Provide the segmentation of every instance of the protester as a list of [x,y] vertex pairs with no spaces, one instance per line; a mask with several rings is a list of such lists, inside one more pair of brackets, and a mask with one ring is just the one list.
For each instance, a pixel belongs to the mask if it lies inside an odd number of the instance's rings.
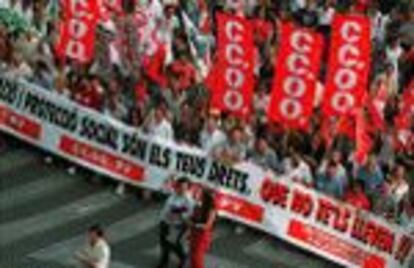
[[158,266],[159,268],[168,267],[170,260],[170,254],[173,253],[178,257],[179,261],[178,267],[184,268],[187,258],[187,247],[185,239],[186,234],[187,234],[194,206],[194,202],[189,196],[188,190],[189,182],[186,178],[179,178],[174,185],[174,191],[168,198],[161,213],[160,232],[160,244],[161,252],[160,261]]
[[366,164],[358,169],[356,178],[364,183],[364,189],[372,204],[375,208],[377,202],[379,201],[380,196],[382,196],[383,189],[384,183],[384,175],[376,161],[375,157],[371,156],[368,160]]
[[256,141],[255,148],[251,151],[250,156],[251,161],[264,168],[268,170],[271,170],[277,173],[280,173],[282,168],[279,160],[276,153],[269,145],[267,140],[263,137],[258,137]]
[[213,230],[216,217],[215,202],[214,198],[213,193],[206,189],[203,189],[201,195],[199,202],[195,209],[193,214],[191,223],[190,244],[191,263],[190,268],[205,268],[205,257],[206,253],[209,249],[212,242],[213,236]]
[[[375,212],[380,199],[387,196],[385,178],[396,165],[404,164],[409,195],[412,191],[413,151],[413,115],[409,108],[410,85],[414,85],[412,76],[414,43],[413,32],[413,4],[406,0],[386,1],[342,0],[311,1],[306,0],[284,1],[246,1],[246,5],[228,5],[240,1],[125,1],[123,6],[103,12],[97,27],[95,52],[89,61],[82,61],[59,50],[58,41],[63,37],[61,23],[66,21],[68,15],[63,7],[53,0],[35,1],[8,0],[0,2],[0,73],[26,79],[53,94],[71,99],[83,106],[104,114],[114,120],[130,124],[138,131],[164,142],[176,142],[199,147],[206,155],[234,164],[250,160],[279,175],[321,190],[339,198],[343,197],[352,177],[364,184],[363,190]],[[357,146],[356,125],[353,116],[325,118],[321,107],[326,91],[328,53],[332,37],[332,23],[337,14],[355,14],[368,16],[372,27],[370,39],[372,51],[368,85],[361,96],[369,109],[367,137],[371,144],[368,151],[374,157],[359,163],[352,157]],[[293,130],[279,122],[268,121],[268,114],[273,78],[284,71],[282,67],[275,65],[281,39],[281,24],[288,22],[304,26],[322,33],[326,41],[320,74],[315,74],[316,96],[311,102],[315,108],[307,129]],[[237,120],[232,113],[212,107],[211,74],[219,68],[213,64],[223,56],[216,53],[220,48],[216,15],[218,11],[227,11],[253,21],[254,57],[251,113]],[[291,147],[297,153],[293,157]],[[13,11],[4,10],[13,6]]]
[[354,181],[351,185],[350,189],[345,193],[344,200],[348,203],[359,209],[360,209],[368,211],[371,209],[371,205],[369,200],[364,191],[364,185],[362,181]]
[[408,198],[409,189],[409,185],[405,178],[405,170],[403,166],[397,165],[393,170],[388,178],[385,184],[385,196],[387,200],[391,204],[390,211],[387,213],[393,214],[394,218],[398,218],[402,210],[404,200]]
[[218,124],[218,119],[213,117],[214,116],[210,116],[206,121],[204,129],[201,132],[200,137],[200,141],[201,147],[206,153],[210,155],[214,155],[220,146],[221,147],[226,141],[226,136],[223,131],[219,129]]
[[234,127],[230,132],[229,138],[226,141],[218,150],[219,150],[218,154],[220,159],[227,162],[231,163],[235,163],[240,162],[246,158],[248,149],[246,145],[245,134],[242,129],[238,127]]
[[321,191],[336,198],[341,199],[343,198],[345,190],[345,185],[344,180],[342,177],[338,176],[338,170],[337,172],[338,167],[336,163],[335,163],[331,161],[327,163],[327,165],[325,171],[317,175],[316,184],[316,188]]
[[159,106],[155,108],[154,112],[148,116],[147,121],[146,128],[144,128],[149,135],[155,138],[160,140],[169,141],[173,140],[174,136],[172,126],[167,114],[167,109],[164,104],[160,104]]
[[108,243],[105,238],[104,233],[102,229],[99,225],[94,225],[89,228],[88,235],[88,240],[87,244],[85,248],[76,253],[76,257],[84,268],[110,268],[110,260],[111,252],[110,247]]
[[330,159],[322,160],[321,164],[319,167],[318,172],[323,174],[326,170],[328,163],[330,162],[336,165],[336,172],[335,176],[338,177],[339,180],[343,182],[345,188],[348,184],[348,177],[346,169],[342,162],[342,155],[340,151],[334,151]]
[[284,170],[283,175],[290,179],[291,180],[302,183],[303,184],[309,186],[314,186],[314,182],[313,177],[310,166],[308,164],[298,153],[292,152],[290,157],[285,159],[284,162]]
[[412,197],[410,201],[410,199],[405,200],[403,204],[403,209],[399,219],[400,224],[404,227],[412,234],[414,234],[414,202]]

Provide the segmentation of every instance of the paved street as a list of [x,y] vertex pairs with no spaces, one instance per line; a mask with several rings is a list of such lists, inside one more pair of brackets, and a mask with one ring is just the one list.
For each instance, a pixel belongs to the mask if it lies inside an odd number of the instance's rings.
[[[103,178],[95,178],[89,179],[90,175],[79,172],[73,177],[66,172],[64,163],[43,164],[43,155],[13,140],[0,155],[0,268],[51,268],[76,267],[72,253],[83,245],[85,237],[84,232],[91,224],[100,223],[105,227],[113,252],[113,268],[151,268],[156,266],[158,253],[157,240],[157,217],[162,201],[143,201],[131,189],[123,196],[116,195],[110,180]],[[223,220],[217,225],[213,247],[208,259],[207,268],[271,268],[300,267],[309,268],[338,267],[335,265],[266,235],[249,229],[242,234],[235,234],[233,224]]]

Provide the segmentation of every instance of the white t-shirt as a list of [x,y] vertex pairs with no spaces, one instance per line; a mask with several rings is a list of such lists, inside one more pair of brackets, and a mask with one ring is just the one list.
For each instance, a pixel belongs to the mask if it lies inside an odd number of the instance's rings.
[[335,13],[335,9],[333,7],[329,7],[329,8],[325,10],[326,9],[320,9],[319,12],[319,24],[324,26],[328,26],[331,25],[332,20]]
[[103,239],[99,239],[95,245],[94,246],[88,245],[85,251],[87,260],[88,260],[94,263],[96,268],[109,268],[110,266],[110,248],[107,242]]
[[170,122],[165,119],[158,124],[152,124],[149,128],[149,134],[156,138],[164,140],[173,140],[174,136],[172,127],[170,123]]
[[404,228],[407,231],[412,234],[414,234],[414,218],[411,217],[407,215],[407,214],[404,210],[401,215],[401,224]]
[[161,213],[161,220],[171,225],[179,225],[184,223],[184,222],[189,220],[192,214],[194,207],[194,203],[193,199],[189,196],[185,194],[183,195],[179,195],[174,192],[168,198]]
[[397,185],[392,186],[392,187],[390,190],[390,196],[395,203],[398,203],[402,201],[404,197],[408,194],[409,190],[409,186],[407,182],[403,181],[404,182],[401,182]]
[[386,33],[386,27],[390,19],[389,18],[387,15],[383,15],[382,13],[378,11],[371,19],[372,29],[371,34],[374,39],[381,42],[384,41]]
[[386,52],[387,60],[393,65],[394,69],[394,73],[398,74],[398,62],[403,52],[403,50],[401,46],[399,44],[398,46],[391,48],[393,47],[388,47],[386,48]]
[[33,72],[31,68],[27,63],[23,62],[17,66],[14,67],[9,71],[8,72],[10,75],[18,77],[22,77],[27,78],[32,76],[33,74]]
[[0,0],[0,8],[8,8],[10,5],[9,0]]
[[212,153],[215,149],[219,148],[222,145],[226,143],[226,137],[224,133],[220,130],[219,129],[215,129],[212,133],[207,132],[209,131],[204,130],[201,132],[200,139],[201,146],[204,151],[208,154]]
[[284,164],[285,168],[285,176],[291,180],[300,181],[307,184],[312,184],[313,180],[311,170],[309,166],[306,162],[302,161],[301,160],[299,164],[297,167],[293,167],[290,159],[286,159]]

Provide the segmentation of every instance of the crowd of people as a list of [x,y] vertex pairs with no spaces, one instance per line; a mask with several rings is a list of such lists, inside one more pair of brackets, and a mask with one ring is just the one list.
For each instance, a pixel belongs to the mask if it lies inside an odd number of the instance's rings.
[[[27,29],[0,24],[0,72],[36,83],[46,90],[65,96],[82,105],[101,112],[109,117],[123,122],[154,137],[200,148],[213,157],[229,163],[251,161],[276,174],[314,188],[362,209],[369,210],[384,216],[390,221],[400,224],[414,233],[414,200],[413,181],[414,153],[413,118],[408,140],[401,145],[396,138],[394,117],[398,114],[403,94],[414,85],[414,8],[413,2],[401,0],[296,0],[284,1],[256,0],[234,1],[190,0],[161,0],[161,15],[158,19],[161,30],[169,42],[163,53],[155,53],[147,64],[144,59],[132,68],[123,63],[116,45],[110,44],[110,69],[103,69],[95,60],[85,65],[69,59],[63,61],[57,57],[54,48],[58,35],[58,22],[62,14],[57,0],[5,0],[0,8],[11,8],[27,20]],[[372,60],[368,96],[375,96],[380,91],[387,96],[384,111],[385,129],[381,131],[373,130],[370,134],[373,144],[370,155],[364,164],[357,163],[352,157],[356,142],[346,135],[338,133],[327,138],[319,106],[327,66],[325,53],[315,106],[315,111],[309,131],[303,132],[286,129],[281,125],[268,121],[266,114],[274,73],[279,37],[278,28],[281,22],[288,21],[320,31],[329,41],[331,20],[336,12],[364,13],[372,21]],[[215,109],[211,109],[209,103],[209,92],[204,82],[207,73],[213,67],[215,40],[215,14],[220,10],[258,20],[255,26],[256,64],[255,69],[256,83],[254,92],[253,111],[247,118],[241,119]],[[151,4],[152,0],[122,1],[126,16]],[[119,34],[117,30],[117,15],[99,26],[115,40]],[[188,32],[183,25],[188,18],[196,28],[196,34]],[[242,6],[235,7],[227,2],[242,2]],[[159,71],[154,74],[154,67]]]

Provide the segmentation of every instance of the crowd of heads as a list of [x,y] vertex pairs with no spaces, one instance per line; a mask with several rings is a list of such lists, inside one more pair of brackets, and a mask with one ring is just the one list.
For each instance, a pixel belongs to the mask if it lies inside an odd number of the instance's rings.
[[[69,59],[63,61],[55,55],[53,45],[58,35],[59,10],[55,0],[41,0],[37,1],[11,0],[9,4],[30,19],[31,28],[21,33],[11,32],[5,27],[0,25],[0,70],[5,73],[30,80],[45,89],[65,96],[82,105],[103,113],[154,137],[202,149],[211,156],[229,163],[251,161],[276,174],[318,189],[361,208],[380,213],[392,221],[404,224],[413,217],[413,196],[410,186],[413,176],[413,141],[400,148],[391,145],[395,134],[394,119],[398,113],[403,93],[413,81],[414,65],[414,7],[411,1],[397,0],[296,0],[282,1],[260,0],[245,0],[242,8],[229,8],[226,3],[235,1],[189,0],[160,0],[164,7],[163,24],[171,40],[170,59],[161,66],[163,77],[154,77],[149,70],[141,67],[129,68],[118,61],[113,61],[108,70],[96,70],[96,63],[80,64]],[[288,21],[318,30],[329,43],[331,21],[335,12],[361,13],[370,17],[372,24],[372,60],[368,96],[374,96],[380,86],[385,86],[389,97],[385,107],[386,129],[371,136],[374,145],[369,158],[364,165],[357,164],[352,158],[356,142],[343,135],[334,136],[331,144],[327,145],[321,132],[323,118],[318,106],[321,100],[317,97],[311,125],[307,132],[288,130],[277,124],[267,120],[266,112],[275,69],[274,65],[280,38],[278,28],[281,22]],[[208,44],[205,53],[208,62],[214,62],[214,54],[216,27],[215,14],[220,11],[236,14],[241,13],[248,18],[260,20],[254,34],[257,56],[255,70],[256,82],[254,91],[253,112],[243,120],[210,108],[209,93],[204,83],[205,69],[201,68],[192,52],[191,39],[183,26],[183,11],[187,14]],[[152,1],[124,1],[124,8],[127,15]],[[328,53],[325,51],[321,75],[318,84],[318,93],[323,89]],[[116,39],[117,34],[116,27],[110,31]],[[114,26],[119,18],[113,17]],[[413,119],[410,126],[413,131]]]

